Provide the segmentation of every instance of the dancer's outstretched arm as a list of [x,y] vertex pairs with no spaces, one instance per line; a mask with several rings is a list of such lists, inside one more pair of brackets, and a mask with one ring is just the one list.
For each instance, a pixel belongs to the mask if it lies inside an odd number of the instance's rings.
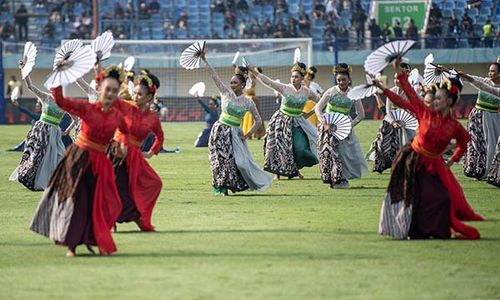
[[500,87],[496,87],[491,85],[486,81],[490,79],[488,79],[481,77],[464,73],[464,72],[459,71],[459,76],[465,80],[466,81],[467,81],[477,89],[488,93],[494,96],[499,97],[500,97]]
[[41,100],[39,101],[46,102],[51,96],[51,94],[43,91],[34,85],[31,79],[30,75],[28,75],[25,79],[28,89],[39,99]]

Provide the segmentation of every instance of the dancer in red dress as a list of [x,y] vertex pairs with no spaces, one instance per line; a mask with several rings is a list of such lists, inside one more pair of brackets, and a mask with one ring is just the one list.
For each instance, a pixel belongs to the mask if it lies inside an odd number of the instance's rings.
[[[468,204],[460,186],[450,169],[451,165],[458,161],[465,152],[470,136],[460,123],[452,117],[450,110],[457,100],[462,86],[459,80],[454,78],[446,80],[438,86],[434,86],[435,91],[435,97],[433,109],[426,106],[413,89],[409,83],[407,74],[401,71],[398,58],[395,63],[398,79],[409,100],[404,100],[398,95],[384,87],[380,82],[376,81],[385,94],[392,102],[415,115],[419,122],[419,129],[416,137],[411,143],[401,149],[393,163],[391,178],[382,209],[379,229],[379,233],[392,236],[400,239],[406,238],[417,239],[433,237],[438,238],[449,238],[452,231],[458,238],[467,239],[477,239],[481,236],[476,229],[461,222],[484,220],[481,216],[476,214]],[[450,160],[446,164],[441,156],[453,138],[457,141],[458,146]]]
[[[108,153],[114,165],[116,174],[116,182],[123,208],[117,222],[121,223],[134,221],[142,231],[155,231],[151,223],[152,212],[162,188],[162,181],[145,159],[159,153],[163,145],[164,136],[160,121],[157,115],[149,109],[154,97],[160,81],[152,74],[142,74],[137,78],[134,92],[132,97],[136,102],[132,104],[121,100],[118,105],[125,117],[129,133],[126,141],[126,135],[119,131],[115,134],[114,141],[110,146]],[[151,132],[155,135],[155,141],[148,152],[141,152],[141,145]],[[117,151],[120,143],[127,143],[129,152],[126,158],[121,157]]]
[[[82,128],[77,141],[68,148],[50,180],[49,185],[45,191],[39,204],[31,226],[32,230],[53,240],[59,245],[68,246],[67,256],[74,256],[78,245],[85,244],[89,250],[93,252],[90,246],[98,246],[100,254],[111,254],[117,250],[111,234],[111,229],[120,214],[121,204],[115,182],[115,174],[112,165],[105,152],[106,147],[118,128],[127,135],[128,129],[122,114],[115,106],[120,85],[124,78],[124,73],[116,66],[109,66],[102,74],[102,79],[99,83],[99,102],[91,103],[77,99],[64,98],[61,87],[53,89],[52,94],[58,106],[69,113],[82,119]],[[120,147],[121,155],[126,156],[128,138],[124,138],[124,142]]]

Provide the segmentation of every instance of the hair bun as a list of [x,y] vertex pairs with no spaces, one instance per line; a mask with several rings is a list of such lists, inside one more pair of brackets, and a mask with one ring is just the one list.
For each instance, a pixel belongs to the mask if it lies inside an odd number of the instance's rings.
[[292,73],[296,71],[297,72],[298,72],[303,76],[305,76],[307,72],[305,63],[300,62],[296,62],[292,67],[291,71]]
[[236,66],[233,74],[242,76],[245,80],[246,81],[248,77],[248,69],[246,67],[242,66]]
[[345,74],[350,75],[350,74],[352,71],[352,67],[345,63],[340,63],[338,64],[333,69],[333,73],[334,75],[341,74]]

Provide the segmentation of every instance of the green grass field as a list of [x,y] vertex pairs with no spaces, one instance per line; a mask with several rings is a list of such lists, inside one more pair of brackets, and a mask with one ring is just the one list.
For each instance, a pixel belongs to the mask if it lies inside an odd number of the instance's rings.
[[[215,198],[212,194],[210,172],[206,149],[194,149],[192,144],[203,124],[199,123],[172,123],[164,125],[167,148],[182,147],[180,154],[161,154],[150,161],[163,180],[164,186],[154,214],[153,223],[158,231],[154,233],[140,233],[133,224],[120,225],[114,237],[119,251],[111,257],[89,256],[84,246],[77,249],[80,257],[66,258],[64,248],[54,246],[50,241],[29,231],[29,223],[42,193],[30,192],[17,182],[9,182],[8,177],[20,159],[20,153],[0,153],[0,299],[284,299],[500,299],[500,189],[463,177],[460,166],[453,167],[469,201],[476,211],[486,217],[487,221],[475,224],[482,234],[480,241],[437,240],[419,241],[395,241],[377,234],[379,213],[383,195],[388,182],[388,174],[371,174],[366,178],[352,181],[350,190],[331,190],[319,180],[319,169],[315,167],[304,170],[305,180],[284,180],[277,182],[265,193],[244,192],[223,198]],[[25,136],[28,126],[0,126],[0,149],[6,149],[18,143]],[[365,152],[375,135],[379,122],[366,120],[355,129]],[[251,150],[259,163],[263,162],[262,141],[250,141]]]

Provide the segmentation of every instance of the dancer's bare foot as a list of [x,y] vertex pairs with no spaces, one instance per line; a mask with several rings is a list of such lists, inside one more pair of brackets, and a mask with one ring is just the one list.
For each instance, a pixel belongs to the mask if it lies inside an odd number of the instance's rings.
[[273,180],[280,180],[280,175],[278,175],[276,174],[273,178]]
[[299,171],[298,175],[298,179],[300,180],[303,180],[304,178],[304,177]]
[[75,250],[68,249],[67,254],[66,252],[66,257],[73,257],[77,254],[75,254]]

